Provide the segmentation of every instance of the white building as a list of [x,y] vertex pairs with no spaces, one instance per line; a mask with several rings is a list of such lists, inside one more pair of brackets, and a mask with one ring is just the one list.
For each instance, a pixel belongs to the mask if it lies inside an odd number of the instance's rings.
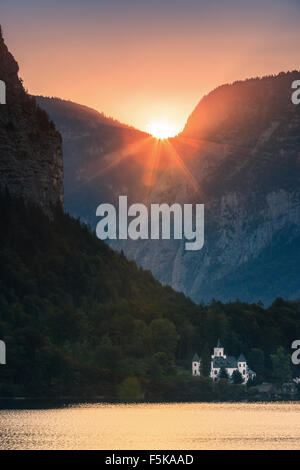
[[[249,379],[253,379],[257,374],[248,367],[246,359],[244,355],[241,353],[237,360],[234,356],[228,356],[224,354],[224,349],[221,345],[219,339],[217,345],[214,349],[213,355],[211,357],[211,366],[210,377],[214,380],[218,379],[221,369],[225,369],[230,379],[234,371],[239,371],[243,378],[243,383],[246,384]],[[201,375],[201,371],[200,366],[202,361],[196,353],[192,361],[192,375]]]
[[192,360],[192,375],[195,376],[200,376],[200,370],[201,360],[196,352]]

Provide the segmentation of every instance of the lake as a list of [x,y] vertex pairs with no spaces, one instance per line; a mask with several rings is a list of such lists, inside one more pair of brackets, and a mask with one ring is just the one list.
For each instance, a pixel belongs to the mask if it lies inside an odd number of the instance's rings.
[[109,450],[170,449],[188,450],[201,449],[300,449],[300,403],[293,403],[205,403],[115,405],[107,404],[89,404],[71,405],[60,408],[46,409],[0,410],[0,449],[105,449]]

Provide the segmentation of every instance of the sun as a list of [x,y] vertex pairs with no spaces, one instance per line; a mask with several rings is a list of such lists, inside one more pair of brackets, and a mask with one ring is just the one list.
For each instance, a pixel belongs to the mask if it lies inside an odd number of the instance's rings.
[[147,131],[154,137],[158,139],[167,139],[171,137],[174,137],[178,132],[175,127],[174,125],[173,125],[167,121],[152,121],[147,127]]

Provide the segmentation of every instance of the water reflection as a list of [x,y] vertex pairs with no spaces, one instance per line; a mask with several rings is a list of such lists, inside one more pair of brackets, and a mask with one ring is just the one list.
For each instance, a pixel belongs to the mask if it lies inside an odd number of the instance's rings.
[[7,449],[160,449],[300,449],[300,403],[212,404],[198,404],[151,404],[129,405],[91,404],[72,405],[61,408],[15,410],[9,409],[0,411],[0,449]]

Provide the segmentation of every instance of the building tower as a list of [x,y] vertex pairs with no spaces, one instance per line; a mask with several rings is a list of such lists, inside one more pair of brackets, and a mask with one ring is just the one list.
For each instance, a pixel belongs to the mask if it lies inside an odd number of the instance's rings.
[[226,359],[226,355],[224,353],[224,348],[221,346],[220,339],[218,339],[217,345],[218,346],[214,347],[214,352],[212,356],[212,360],[213,359],[217,357],[224,357],[222,358]]
[[237,362],[238,366],[238,369],[241,374],[242,375],[244,380],[247,372],[247,364],[245,356],[244,356],[242,352],[238,358]]
[[200,376],[200,365],[201,361],[197,353],[196,353],[193,358],[192,361],[192,375],[195,376]]

